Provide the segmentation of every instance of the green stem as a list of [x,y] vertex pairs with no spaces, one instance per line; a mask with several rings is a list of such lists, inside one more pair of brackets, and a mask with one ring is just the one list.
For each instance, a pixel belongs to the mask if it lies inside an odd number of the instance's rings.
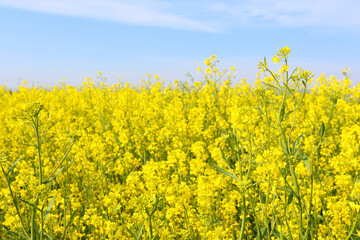
[[[283,204],[284,204],[283,211],[284,209],[284,222],[286,223],[286,227],[290,236],[290,239],[293,239],[292,235],[288,221],[287,212],[288,205],[286,199],[287,199],[287,195],[285,190],[285,196]],[[285,176],[282,177],[284,177],[285,185],[286,187],[288,184]],[[292,201],[292,205],[293,207],[293,203]],[[296,210],[292,211],[295,212],[295,211]]]
[[354,224],[351,230],[346,239],[347,240],[349,240],[353,234],[356,228],[357,223],[359,218],[360,212],[360,211],[358,211],[356,217]]
[[43,236],[44,234],[43,230],[44,226],[44,219],[43,212],[41,212],[41,223],[40,236],[40,240],[43,240]]
[[268,191],[266,197],[265,205],[264,216],[264,221],[266,225],[267,231],[268,240],[269,239],[271,239],[270,234],[271,230],[269,224],[267,216],[267,207],[269,199],[270,190],[271,190],[270,178],[270,174],[269,173],[268,180]]
[[[320,141],[314,150],[312,154],[310,170],[310,188],[311,188],[310,192],[309,211],[308,215],[311,216],[312,212],[313,203],[313,194],[314,176],[314,162],[315,154],[319,149],[324,139],[325,135],[327,131],[326,131],[328,127],[333,116],[333,112],[335,108],[336,104],[334,103],[331,109],[331,111],[328,120],[326,124],[326,128],[325,128],[323,136],[322,135]],[[311,218],[309,218],[309,225],[311,229]],[[310,229],[310,234],[312,234],[312,233]]]
[[300,193],[300,189],[298,183],[296,175],[294,168],[292,164],[290,164],[290,172],[292,176],[294,184],[295,184],[296,192],[298,200],[299,212],[299,235],[300,239],[303,239],[303,228],[302,209],[302,205]]
[[[246,209],[245,193],[246,192],[242,191],[242,200],[243,212],[243,216],[240,231],[239,240],[242,240],[244,236],[243,237],[244,233],[245,225]],[[242,162],[238,154],[239,167],[239,171],[240,179],[241,183],[243,180],[242,166]]]
[[153,238],[153,233],[152,222],[151,215],[149,215],[149,221],[150,235],[150,239],[152,240]]
[[287,140],[285,135],[285,131],[283,129],[281,125],[283,118],[285,114],[286,113],[281,110],[285,108],[285,104],[287,96],[287,88],[285,88],[282,100],[279,111],[278,116],[278,121],[279,127],[283,141],[285,145],[286,149],[288,149],[288,145]]
[[8,177],[6,174],[5,170],[0,161],[0,165],[3,173],[4,173],[7,185],[9,189],[12,200],[14,205],[16,209],[17,214],[20,220],[20,221],[23,231],[27,238],[30,238],[27,233],[23,220],[20,214],[19,208],[15,197],[12,190]]
[[[36,233],[35,229],[36,223],[36,208],[33,208],[31,215],[31,240],[35,240],[36,238]],[[35,203],[34,205],[36,206],[38,205],[39,197],[39,193],[37,193]]]
[[66,239],[66,225],[67,227],[66,222],[66,206],[67,200],[68,199],[64,198],[64,221],[63,236],[62,238],[63,240]]
[[39,120],[37,116],[34,123],[34,128],[35,130],[37,142],[38,157],[39,175],[39,186],[42,185],[43,172],[42,169],[41,152],[41,146],[39,130]]
[[271,144],[271,133],[270,120],[268,111],[265,99],[263,99],[265,111],[267,124],[268,126],[268,150],[270,150]]
[[[37,116],[34,122],[34,127],[36,135],[37,144],[38,156],[38,160],[39,174],[38,172],[39,178],[39,186],[43,185],[42,184],[43,173],[41,155],[41,144],[39,130],[39,119]],[[32,229],[31,227],[32,233],[34,233],[35,229],[36,210],[34,207],[32,214]],[[41,215],[41,223],[40,236],[40,240],[43,240],[43,221],[42,212]],[[39,201],[40,193],[37,193],[35,204],[35,206],[37,206]],[[34,236],[33,234],[31,235]]]
[[246,206],[245,195],[243,192],[242,196],[243,194],[242,199],[243,213],[242,220],[241,229],[240,233],[239,240],[242,240],[244,237],[245,224],[246,212]]
[[51,179],[52,176],[55,175],[56,171],[61,165],[65,160],[72,147],[74,144],[74,142],[72,142],[70,146],[69,146],[60,162],[58,164],[51,173],[45,180],[44,182],[49,181],[47,180]]
[[[289,146],[290,146],[291,136],[293,130],[295,125],[296,117],[296,100],[294,96],[293,99],[293,119],[292,123],[288,136],[288,141],[287,139],[288,145]],[[290,149],[288,149],[289,151],[290,153]],[[292,150],[295,151],[295,149]]]
[[251,206],[251,208],[253,212],[255,220],[256,228],[257,228],[258,236],[259,234],[261,235],[260,227],[258,219],[256,215],[255,204],[254,205],[254,200],[248,190],[247,189],[247,194],[248,194]]

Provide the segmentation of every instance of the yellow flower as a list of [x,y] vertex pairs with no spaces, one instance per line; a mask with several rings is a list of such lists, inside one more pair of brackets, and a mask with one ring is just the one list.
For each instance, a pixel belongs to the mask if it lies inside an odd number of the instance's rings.
[[278,71],[281,73],[288,72],[289,68],[289,66],[284,64],[283,64],[281,69]]
[[358,204],[353,203],[355,202],[349,202],[349,207],[350,205],[351,209],[358,211],[359,211],[360,207],[360,205]]
[[288,57],[288,56],[291,51],[289,47],[287,46],[285,47],[280,49],[279,51],[279,55],[281,58]]
[[[232,239],[242,231],[246,239],[255,239],[259,234],[257,227],[268,226],[271,219],[280,219],[271,223],[270,238],[276,239],[275,229],[286,238],[310,238],[310,232],[317,239],[346,239],[352,230],[360,207],[359,156],[360,134],[360,85],[351,85],[347,75],[342,79],[322,75],[314,80],[311,72],[299,68],[285,87],[283,81],[289,68],[285,63],[290,52],[289,47],[281,48],[272,60],[282,64],[280,72],[269,70],[266,59],[258,65],[261,71],[267,71],[266,77],[259,72],[252,86],[243,79],[238,83],[231,84],[236,67],[230,67],[229,71],[219,68],[215,54],[206,60],[204,69],[198,68],[203,78],[187,82],[177,80],[165,86],[157,74],[137,84],[123,82],[109,85],[98,71],[99,82],[86,77],[84,83],[78,87],[62,84],[47,88],[20,86],[14,91],[0,86],[0,224],[11,230],[29,236],[32,214],[31,205],[43,210],[47,218],[43,225],[46,233],[54,239],[70,238],[75,239],[130,239],[134,233],[143,239],[152,234],[154,238],[171,239]],[[41,211],[35,211],[35,232],[40,233]],[[65,237],[63,226],[64,220],[67,225]],[[25,227],[23,232],[18,211]],[[43,183],[50,176],[55,177],[49,182]],[[46,211],[50,203],[54,207]],[[299,222],[302,217],[302,233]]]
[[276,54],[272,60],[275,64],[279,62],[280,60]]
[[210,59],[207,59],[204,61],[205,65],[210,66],[212,65],[210,64],[212,64]]
[[267,68],[267,62],[265,57],[263,62],[259,62],[258,67],[259,70],[260,68],[261,72],[265,72]]

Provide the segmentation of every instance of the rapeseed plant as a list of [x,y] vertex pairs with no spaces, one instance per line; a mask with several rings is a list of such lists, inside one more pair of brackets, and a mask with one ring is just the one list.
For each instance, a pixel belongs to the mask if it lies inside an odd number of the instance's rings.
[[309,71],[299,68],[292,69],[289,63],[290,47],[280,48],[271,61],[281,66],[278,71],[270,70],[266,57],[259,65],[260,73],[253,87],[244,80],[232,85],[236,69],[220,70],[215,55],[204,61],[205,67],[197,67],[204,79],[191,82],[176,81],[166,86],[158,75],[148,75],[148,79],[135,86],[124,83],[108,85],[102,72],[97,72],[97,81],[87,77],[83,84],[76,88],[63,82],[48,88],[21,86],[13,93],[5,87],[0,88],[1,117],[0,138],[1,174],[0,191],[0,235],[2,239],[281,239],[358,239],[360,228],[359,218],[360,202],[360,125],[359,84],[351,87],[348,70],[344,69],[344,80],[322,75],[317,78]]

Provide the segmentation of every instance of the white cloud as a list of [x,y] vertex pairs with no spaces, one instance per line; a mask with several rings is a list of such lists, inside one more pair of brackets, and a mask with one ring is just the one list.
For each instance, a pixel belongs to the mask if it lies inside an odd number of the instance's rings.
[[[201,0],[193,1],[187,0],[179,1],[172,0],[171,12],[198,19],[215,20],[221,27],[228,28],[238,27],[242,28],[265,27],[281,27],[292,28],[302,26],[329,26],[360,27],[360,1],[356,0],[225,0],[221,1],[217,0]],[[182,11],[185,7],[187,11]]]
[[0,5],[9,7],[54,14],[68,15],[101,19],[109,20],[117,22],[132,24],[150,26],[156,26],[172,28],[210,32],[217,32],[217,30],[210,24],[204,21],[197,21],[167,12],[165,8],[167,4],[161,2],[151,1],[128,1],[106,0],[31,0],[14,0],[10,1],[4,0],[0,0]]
[[213,0],[134,0],[130,1],[120,0],[10,0],[0,0],[0,5],[40,12],[96,18],[130,24],[165,27],[169,28],[211,32],[218,32],[236,27],[242,28],[263,27],[267,27],[272,26],[289,28],[303,26],[334,26],[347,27],[359,29],[360,23],[360,1],[356,0],[242,0],[229,0],[225,1]]
[[360,7],[360,1],[356,0],[250,0],[246,1],[236,0],[231,0],[225,4],[217,2],[212,2],[211,9],[220,11],[229,14],[234,19],[236,23],[250,23],[250,26],[265,24],[276,24],[285,27],[312,26],[335,26],[358,27],[360,26],[360,17],[359,13]]

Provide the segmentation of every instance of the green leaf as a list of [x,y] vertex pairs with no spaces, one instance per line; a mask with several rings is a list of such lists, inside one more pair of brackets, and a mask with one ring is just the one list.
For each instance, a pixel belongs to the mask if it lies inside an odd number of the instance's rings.
[[151,215],[148,209],[146,208],[145,207],[145,211],[147,215],[151,217]]
[[7,176],[11,173],[17,164],[20,160],[20,156],[13,164],[7,172],[6,175]]
[[75,210],[72,214],[69,221],[68,222],[65,228],[66,229],[70,226],[73,221],[75,217],[77,212],[79,211],[77,210]]
[[294,156],[297,157],[297,155],[298,155],[300,151],[302,146],[303,146],[303,142],[302,144],[301,142],[298,148],[295,152]]
[[52,181],[53,180],[64,170],[65,166],[65,164],[54,176],[47,180],[42,183],[45,184],[46,184]]
[[281,107],[280,112],[280,121],[282,121],[285,114],[285,105],[284,103]]
[[235,176],[227,171],[221,168],[213,163],[209,164],[211,165],[217,169],[217,170],[225,175],[230,177],[234,179],[239,182],[239,179]]
[[323,138],[325,131],[325,126],[323,122],[321,122],[320,131],[319,133],[321,138]]
[[120,201],[119,201],[114,209],[112,210],[111,215],[117,210],[121,203]]
[[302,158],[302,160],[304,164],[307,168],[310,174],[311,174],[311,170],[307,156],[305,153],[303,153]]
[[278,231],[276,227],[275,226],[272,232],[273,232],[273,233],[277,238],[287,240],[287,238]]
[[279,88],[270,84],[269,84],[265,82],[262,83],[267,86],[268,86],[277,90],[279,90]]
[[137,238],[133,232],[125,226],[122,226],[126,229],[124,230],[127,230],[130,235],[135,239],[137,239]]
[[159,198],[157,194],[155,196],[155,203],[153,204],[153,208],[151,214],[150,214],[152,217],[158,208]]
[[321,214],[317,214],[315,215],[316,219],[317,219],[321,221],[324,221],[325,220],[324,216],[320,215]]
[[266,116],[263,111],[262,111],[260,107],[255,107],[257,106],[253,107],[260,112],[259,113],[265,117],[266,117]]
[[272,215],[271,222],[271,229],[274,229],[277,219],[276,220],[275,215]]
[[292,198],[295,197],[300,201],[300,199],[299,195],[297,195],[293,188],[289,185],[290,184],[286,182],[286,187],[285,185],[284,191],[287,191],[291,196],[291,194],[293,195]]
[[207,226],[210,226],[214,224],[223,222],[225,221],[216,220],[218,221],[213,221]]
[[22,237],[26,239],[29,239],[27,237],[17,232],[10,231],[10,229],[4,225],[3,224],[4,229],[8,232],[7,233],[15,237]]
[[146,219],[144,219],[138,233],[136,240],[140,240],[142,235],[143,227],[144,229],[145,220]]
[[222,148],[220,148],[220,151],[223,159],[227,164],[228,160],[228,159],[225,154]]
[[49,234],[44,230],[44,234],[49,238],[47,239],[53,240]]
[[302,79],[302,83],[306,89],[307,86],[306,85],[306,82],[303,80]]
[[20,198],[16,198],[23,202],[27,204],[33,208],[37,209],[37,210],[41,211],[38,207],[33,204],[32,204],[27,201]]
[[284,141],[280,140],[281,146],[283,150],[286,155],[289,155],[288,149],[287,148],[283,142]]
[[260,234],[262,240],[264,238],[267,231],[267,227],[263,227],[260,229]]
[[292,110],[288,111],[285,115],[285,118],[287,118],[290,114],[294,112],[294,110]]
[[283,85],[286,87],[291,95],[294,96],[294,95],[293,91],[295,90],[290,89],[288,85],[287,84]]
[[291,191],[289,197],[288,198],[287,205],[291,204],[291,203],[293,200],[294,195],[294,191]]
[[298,67],[296,67],[291,74],[289,78],[290,79],[298,69]]
[[295,149],[295,148],[299,143],[301,139],[304,134],[303,132],[295,141],[293,145],[293,149]]
[[49,214],[53,204],[55,198],[54,197],[55,196],[50,197],[51,199],[51,200],[45,212],[44,221],[45,222]]
[[356,176],[355,181],[356,183],[360,183],[360,173]]

